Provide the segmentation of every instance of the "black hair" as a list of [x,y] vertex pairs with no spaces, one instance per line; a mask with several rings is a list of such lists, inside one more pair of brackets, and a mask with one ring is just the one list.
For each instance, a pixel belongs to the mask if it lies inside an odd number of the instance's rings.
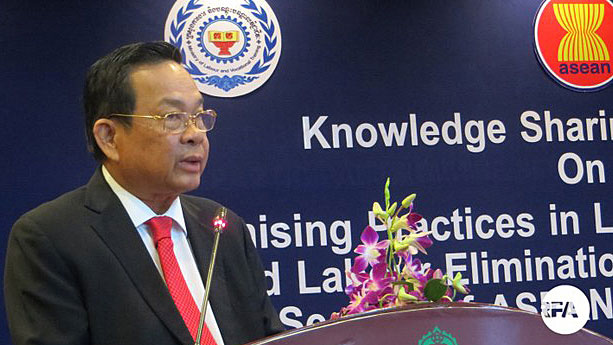
[[[158,41],[156,42],[141,42],[122,46],[96,61],[88,70],[84,87],[83,100],[87,141],[89,151],[93,153],[94,158],[99,161],[104,161],[106,157],[95,141],[93,133],[93,125],[99,119],[114,113],[132,113],[135,105],[135,95],[130,80],[130,74],[134,68],[143,65],[159,63],[168,60],[182,63],[182,57],[179,49],[166,42]],[[117,118],[129,126],[131,122],[131,118]]]

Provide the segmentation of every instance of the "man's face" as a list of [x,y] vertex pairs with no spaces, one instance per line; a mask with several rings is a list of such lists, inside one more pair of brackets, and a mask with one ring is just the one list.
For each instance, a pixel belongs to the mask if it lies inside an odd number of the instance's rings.
[[[118,181],[126,189],[142,199],[170,197],[197,188],[208,157],[209,143],[205,132],[199,132],[191,123],[184,132],[176,134],[166,133],[163,129],[163,121],[145,118],[133,118],[131,127],[117,125],[116,142],[119,159],[114,170],[119,174]],[[203,109],[202,97],[190,76],[182,66],[171,60],[151,65],[146,65],[135,68],[130,75],[131,84],[135,94],[135,107],[133,113],[143,115],[163,115],[170,112],[182,111],[191,114]]]

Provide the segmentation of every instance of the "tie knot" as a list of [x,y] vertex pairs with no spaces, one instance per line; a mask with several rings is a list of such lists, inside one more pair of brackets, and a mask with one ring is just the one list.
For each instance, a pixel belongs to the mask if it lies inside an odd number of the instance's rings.
[[172,218],[165,216],[161,216],[157,217],[154,217],[145,222],[150,226],[152,233],[155,245],[157,247],[159,240],[166,238],[170,238],[170,233],[172,226]]

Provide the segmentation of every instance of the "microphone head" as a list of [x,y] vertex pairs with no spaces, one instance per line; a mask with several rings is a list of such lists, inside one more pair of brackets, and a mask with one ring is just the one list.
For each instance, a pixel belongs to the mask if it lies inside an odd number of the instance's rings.
[[227,214],[227,208],[226,208],[222,206],[217,210],[216,215],[213,221],[214,230],[217,232],[223,232],[224,228],[227,226],[227,222],[226,218]]

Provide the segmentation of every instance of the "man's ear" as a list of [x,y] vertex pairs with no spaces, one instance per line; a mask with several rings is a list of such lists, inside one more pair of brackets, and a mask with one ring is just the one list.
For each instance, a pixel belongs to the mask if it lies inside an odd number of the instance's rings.
[[94,124],[93,129],[93,134],[95,139],[98,146],[102,151],[105,155],[107,160],[114,161],[119,161],[119,154],[116,141],[117,137],[117,130],[118,124],[110,119],[106,118],[102,118],[97,120]]

